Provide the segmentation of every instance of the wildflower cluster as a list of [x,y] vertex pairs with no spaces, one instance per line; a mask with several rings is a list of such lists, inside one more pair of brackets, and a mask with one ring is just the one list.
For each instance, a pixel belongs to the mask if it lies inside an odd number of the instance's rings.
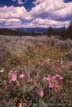
[[[55,90],[61,90],[62,87],[63,77],[60,75],[57,74],[53,76],[49,75],[48,76],[43,78],[43,81],[46,81],[47,85],[48,83],[48,88]],[[23,80],[24,79],[29,79],[29,76],[31,78],[28,74],[24,73],[20,73],[18,76],[17,71],[13,70],[14,71],[11,70],[8,74],[8,79],[10,83],[13,82],[15,82],[19,79]],[[42,87],[36,87],[38,88],[37,91],[38,96],[40,96],[42,98],[44,95],[44,91]],[[36,81],[32,82],[34,83]],[[32,84],[32,85],[33,85],[33,84]]]
[[52,89],[56,89],[55,90],[57,89],[58,90],[62,88],[63,77],[60,75],[56,74],[55,76],[48,75],[48,76],[43,78],[43,80],[46,80],[48,84],[48,87]]
[[[8,77],[11,83],[12,81],[15,82],[16,81],[18,77],[17,76],[17,71],[13,70],[12,72],[12,70],[8,73]],[[25,73],[21,73],[20,75],[19,73],[19,78],[22,79],[28,78],[26,77],[29,76]]]

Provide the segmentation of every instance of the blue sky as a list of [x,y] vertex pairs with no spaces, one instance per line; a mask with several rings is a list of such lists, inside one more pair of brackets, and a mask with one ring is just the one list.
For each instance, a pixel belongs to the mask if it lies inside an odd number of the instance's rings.
[[6,27],[10,28],[9,27],[13,28],[22,27],[61,27],[65,26],[67,27],[72,20],[72,0],[0,0],[0,27]]
[[5,0],[0,0],[0,6],[6,6],[4,5],[9,6],[13,5],[16,6],[24,6],[28,11],[31,10],[32,7],[34,6],[33,1],[36,1],[34,0],[22,0],[20,1],[22,1],[21,5],[19,2],[20,0]]
[[[36,0],[21,0],[22,2],[24,3],[20,4],[19,3],[20,0],[4,0],[0,0],[0,6],[6,6],[4,5],[11,6],[11,5],[18,6],[24,6],[27,10],[31,10],[32,8],[32,7],[36,6],[32,3]],[[65,3],[71,2],[72,0],[64,0]]]

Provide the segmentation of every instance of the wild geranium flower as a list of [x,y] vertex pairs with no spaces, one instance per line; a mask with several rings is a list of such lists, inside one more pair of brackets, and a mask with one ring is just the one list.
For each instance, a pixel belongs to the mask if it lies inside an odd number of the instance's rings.
[[19,78],[23,79],[24,78],[27,76],[23,73],[19,75]]
[[54,77],[53,75],[54,86],[54,90],[57,91],[61,90],[62,88],[62,83],[63,77],[60,75],[55,75]]
[[42,98],[44,96],[44,92],[43,89],[39,89],[41,90],[38,90],[38,96]]
[[11,83],[13,81],[14,83],[17,79],[17,75],[16,71],[10,71],[9,74],[9,78]]
[[64,78],[60,75],[55,74],[57,75],[54,76],[48,75],[48,77],[43,77],[45,78],[42,80],[46,80],[48,83],[49,88],[59,88],[59,84],[63,79]]
[[25,73],[21,73],[19,76],[20,79],[25,79],[30,77],[29,74]]
[[63,77],[62,76],[57,74],[58,75],[53,76],[53,79],[58,80],[63,80]]
[[48,81],[52,80],[52,76],[51,75],[47,75],[49,76],[43,78],[43,80],[47,80]]
[[49,88],[54,88],[54,84],[51,82],[49,82]]
[[49,88],[53,88],[54,86],[52,82],[52,77],[53,76],[49,75],[48,76],[43,78],[43,80],[46,80],[48,82]]

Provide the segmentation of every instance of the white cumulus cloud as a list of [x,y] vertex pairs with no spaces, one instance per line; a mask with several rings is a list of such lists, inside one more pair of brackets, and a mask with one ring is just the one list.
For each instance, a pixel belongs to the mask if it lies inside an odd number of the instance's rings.
[[[39,23],[40,20],[40,25],[44,25],[48,26],[52,25],[50,26],[59,26],[57,27],[62,26],[67,25],[65,26],[69,25],[70,21],[72,21],[72,3],[64,3],[64,0],[36,0],[36,7],[33,7],[30,13],[32,16],[33,17],[36,19],[35,22],[37,20],[36,24]],[[37,4],[38,3],[40,4]]]
[[[32,19],[31,15],[29,14],[27,10],[23,7],[19,7],[9,6],[11,7],[3,6],[5,7],[0,7],[0,23],[5,23],[3,24],[12,26],[16,24],[17,25],[18,23],[18,26],[21,25],[23,20],[27,20],[27,21]],[[1,26],[0,25],[0,27],[1,27]]]
[[[50,27],[48,26],[57,27],[68,26],[70,22],[71,20],[72,22],[72,2],[68,3],[64,3],[64,0],[36,0],[35,2],[34,0],[35,6],[35,8],[34,6],[30,12],[28,12],[24,7],[24,6],[19,7],[9,6],[11,7],[3,6],[5,7],[0,7],[0,23],[2,23],[2,21],[5,26],[7,26],[5,25],[12,27]],[[22,0],[18,0],[19,5],[20,4],[24,2]]]

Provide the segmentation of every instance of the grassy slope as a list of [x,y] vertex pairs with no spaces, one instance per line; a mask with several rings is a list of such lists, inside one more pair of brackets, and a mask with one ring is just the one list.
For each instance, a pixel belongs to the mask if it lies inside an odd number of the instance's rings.
[[[5,69],[4,76],[1,77],[1,79],[5,80],[7,77],[7,73],[12,69],[18,70],[19,71],[23,71],[28,73],[32,76],[32,80],[30,83],[29,81],[29,87],[31,87],[32,86],[32,81],[33,81],[36,81],[37,83],[45,76],[49,74],[53,75],[58,74],[62,75],[64,78],[64,83],[63,81],[64,86],[62,91],[59,95],[60,104],[61,102],[63,107],[63,105],[68,107],[70,103],[70,105],[72,105],[71,100],[72,102],[72,50],[70,42],[61,41],[52,37],[51,38],[45,37],[47,36],[39,37],[29,37],[31,36],[25,37],[18,37],[0,36],[0,69],[4,68]],[[53,99],[55,98],[55,100],[56,100],[58,96],[57,95],[53,93]],[[46,98],[42,99],[44,101],[47,103],[48,99],[46,95]],[[51,100],[53,104],[55,103],[56,105],[57,101],[56,103],[55,101],[50,99],[49,102],[49,104]],[[39,104],[38,106],[40,107]],[[3,91],[5,91],[4,89]],[[46,99],[46,101],[44,100]],[[59,103],[59,101],[57,102]],[[44,105],[43,107],[45,107]]]

